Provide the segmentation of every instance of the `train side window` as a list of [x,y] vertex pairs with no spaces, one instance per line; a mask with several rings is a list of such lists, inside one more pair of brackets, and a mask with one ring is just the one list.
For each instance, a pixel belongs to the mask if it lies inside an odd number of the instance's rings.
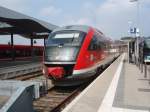
[[103,48],[103,44],[104,44],[101,39],[100,35],[99,35],[96,33],[95,35],[97,39],[96,42],[97,40],[97,50],[102,50]]
[[98,43],[97,47],[98,45],[98,50],[100,50],[104,49],[104,43],[102,39],[104,38],[99,34],[96,32],[95,31],[95,35],[97,39],[97,45]]
[[101,50],[102,48],[102,42],[99,42],[98,45],[98,49]]
[[104,40],[103,41],[103,37],[99,36],[99,42],[98,40],[99,44],[99,50],[103,50],[106,49],[106,44]]
[[92,50],[91,51],[99,49],[98,48],[98,40],[96,36],[94,35],[88,48],[88,50]]

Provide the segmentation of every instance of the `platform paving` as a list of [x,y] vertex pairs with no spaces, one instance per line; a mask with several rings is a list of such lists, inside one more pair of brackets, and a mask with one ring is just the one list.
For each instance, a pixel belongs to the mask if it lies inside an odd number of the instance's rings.
[[0,110],[3,106],[3,104],[4,106],[6,102],[7,102],[9,98],[8,96],[0,95]]
[[85,89],[79,96],[75,98],[75,100],[70,103],[63,111],[64,112],[94,112],[98,111],[100,104],[101,106],[102,100],[103,100],[109,86],[120,62],[121,61],[121,57],[119,57],[116,61],[112,62],[114,63],[110,65],[100,76]]
[[106,70],[90,85],[63,110],[63,112],[150,112],[150,85],[148,82],[150,77],[147,77],[147,79],[144,78],[144,74],[140,72],[140,71],[137,66],[133,64],[129,64],[127,60],[127,54],[124,54],[118,58],[114,63],[109,66],[107,70]]
[[141,72],[137,66],[133,64],[127,62],[127,59],[125,59],[124,68],[120,77],[116,93],[115,98],[113,104],[114,107],[125,108],[139,110],[149,110],[150,112],[150,86],[149,81],[148,83],[150,77],[144,78],[144,73],[141,73]]

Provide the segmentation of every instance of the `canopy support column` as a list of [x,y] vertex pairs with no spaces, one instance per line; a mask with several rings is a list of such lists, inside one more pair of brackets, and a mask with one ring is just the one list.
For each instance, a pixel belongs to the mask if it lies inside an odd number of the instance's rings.
[[33,42],[33,38],[31,38],[31,56],[33,60],[34,55]]
[[11,33],[11,56],[12,60],[15,60],[15,55],[14,42],[13,33]]
[[46,45],[46,38],[44,38],[44,48]]

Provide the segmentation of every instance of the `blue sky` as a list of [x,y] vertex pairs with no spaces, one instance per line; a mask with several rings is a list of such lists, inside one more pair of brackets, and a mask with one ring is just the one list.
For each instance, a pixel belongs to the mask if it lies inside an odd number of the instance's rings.
[[[136,2],[134,3],[129,2],[129,0],[1,0],[0,5],[8,8],[25,14],[34,17],[51,23],[60,26],[74,24],[84,24],[96,27],[106,34],[105,35],[113,39],[118,39],[121,37],[125,36],[129,36],[128,29],[129,31],[129,27],[132,27],[137,26],[137,11]],[[150,27],[149,22],[150,24],[150,0],[139,0],[139,25],[141,32],[140,34],[143,36],[150,36],[150,30],[149,32]],[[15,36],[15,43],[18,44],[29,44],[30,42],[29,40],[20,38],[18,40],[18,36]],[[0,42],[2,43],[6,43],[10,40],[8,39],[4,39],[0,38],[0,40],[4,40]],[[39,40],[37,44],[41,44],[43,41]]]

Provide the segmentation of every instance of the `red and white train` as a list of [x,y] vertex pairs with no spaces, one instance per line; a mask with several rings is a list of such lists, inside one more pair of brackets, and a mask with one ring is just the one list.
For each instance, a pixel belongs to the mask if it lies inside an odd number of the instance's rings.
[[43,48],[45,47],[41,46],[35,46],[31,47],[30,45],[15,45],[14,44],[13,49],[11,45],[3,44],[1,44],[0,47],[0,61],[4,61],[5,59],[5,61],[12,60],[12,50],[14,50],[14,54],[15,60],[27,60],[33,58],[31,57],[32,55],[32,49],[35,57],[36,56],[37,56],[42,59],[43,53]]
[[68,26],[59,28],[54,30],[49,36],[45,47],[44,54],[44,62],[43,72],[46,76],[47,77],[52,80],[53,84],[59,86],[68,86],[77,85],[89,80],[90,78],[94,77],[97,71],[105,66],[116,58],[118,56],[110,52],[111,41],[107,38],[105,37],[103,33],[96,29],[88,26],[78,25],[74,25],[72,26]]

